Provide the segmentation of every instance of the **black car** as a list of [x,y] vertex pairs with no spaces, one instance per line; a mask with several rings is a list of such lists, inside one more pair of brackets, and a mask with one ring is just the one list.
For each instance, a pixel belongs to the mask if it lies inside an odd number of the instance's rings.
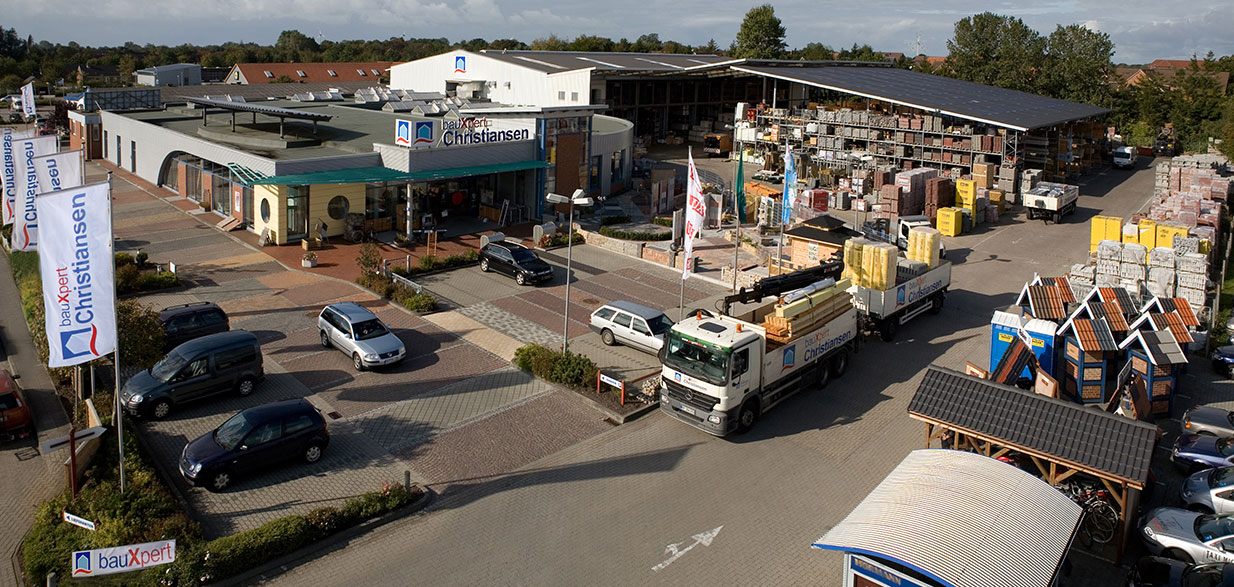
[[319,462],[329,442],[327,424],[317,409],[305,399],[295,399],[249,408],[233,416],[217,428],[188,443],[183,450],[179,465],[182,476],[189,484],[217,492],[227,489],[237,477],[253,472],[268,470],[272,464],[297,460],[310,464]]
[[1223,346],[1214,349],[1211,356],[1211,360],[1214,371],[1231,379],[1234,379],[1234,346]]
[[230,330],[228,317],[218,305],[211,302],[199,302],[168,307],[161,310],[159,320],[165,332],[164,352],[187,341],[207,335]]
[[512,276],[519,285],[525,285],[529,283],[538,283],[551,280],[553,276],[552,266],[540,259],[533,251],[519,244],[505,241],[491,242],[482,247],[479,254],[481,272],[494,271]]
[[237,330],[205,336],[182,344],[171,351],[150,369],[139,372],[124,383],[119,400],[125,411],[135,416],[163,419],[179,404],[212,396],[230,391],[240,396],[248,396],[254,391],[257,383],[264,379],[263,357],[257,337],[249,331]]
[[1234,563],[1214,563],[1195,565],[1164,557],[1148,556],[1139,559],[1129,572],[1127,584],[1131,587],[1234,587]]

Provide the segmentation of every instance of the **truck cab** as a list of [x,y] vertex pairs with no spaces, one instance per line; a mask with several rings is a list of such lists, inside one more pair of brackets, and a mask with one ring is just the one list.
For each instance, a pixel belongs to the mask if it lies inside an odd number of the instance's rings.
[[[894,244],[902,250],[907,250],[909,233],[913,227],[932,228],[933,224],[929,217],[921,215],[899,217],[895,230],[890,229],[890,219],[880,218],[865,222],[861,228],[863,235],[871,239]],[[939,245],[940,257],[946,258],[946,249],[940,238]]]
[[737,429],[739,423],[732,413],[740,406],[743,399],[760,385],[764,339],[758,335],[759,326],[734,319],[723,317],[701,317],[697,316],[680,321],[669,331],[661,356],[663,363],[661,397],[661,406],[676,417],[717,436],[721,436]]

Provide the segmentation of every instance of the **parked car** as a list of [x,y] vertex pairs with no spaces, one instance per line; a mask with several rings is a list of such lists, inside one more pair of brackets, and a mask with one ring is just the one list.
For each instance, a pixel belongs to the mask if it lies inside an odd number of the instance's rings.
[[1170,458],[1181,471],[1193,472],[1205,468],[1220,467],[1234,464],[1234,440],[1205,435],[1189,434],[1182,434],[1177,438]]
[[519,244],[505,241],[487,243],[479,252],[481,272],[494,271],[512,276],[518,285],[525,285],[529,283],[538,283],[551,280],[553,275],[552,266],[540,259],[533,251]]
[[0,370],[0,441],[9,441],[21,438],[27,438],[33,431],[33,417],[22,391],[8,370]]
[[189,484],[213,491],[222,491],[230,487],[236,478],[255,471],[268,470],[271,465],[297,459],[309,464],[318,463],[329,443],[327,424],[319,412],[305,399],[295,399],[249,408],[231,417],[216,429],[201,436],[188,443],[183,450],[179,465],[182,476]]
[[[1216,373],[1226,376],[1227,378],[1234,379],[1234,345],[1217,347],[1211,355],[1211,363],[1213,368]],[[1232,336],[1230,341],[1234,342],[1234,336]]]
[[1207,406],[1195,406],[1190,408],[1184,413],[1181,422],[1183,432],[1193,434],[1227,437],[1234,436],[1234,412]]
[[121,393],[121,403],[129,414],[165,419],[175,405],[230,391],[245,397],[253,392],[257,383],[264,379],[263,359],[257,337],[249,331],[238,330],[204,336],[179,345],[151,368],[135,375],[126,382]]
[[407,354],[403,343],[373,312],[354,302],[341,302],[326,306],[319,315],[318,324],[322,346],[328,348],[332,346],[351,356],[355,370],[361,371],[367,368],[391,364],[403,360]]
[[1188,509],[1202,513],[1234,513],[1234,466],[1226,466],[1194,473],[1185,480],[1180,493],[1181,499]]
[[1135,166],[1138,156],[1138,152],[1136,148],[1131,146],[1120,146],[1115,149],[1113,153],[1113,165],[1117,168],[1131,169]]
[[664,337],[674,324],[663,312],[630,301],[613,301],[594,311],[590,316],[589,327],[600,335],[602,342],[607,345],[622,343],[654,354],[659,352],[664,342]]
[[210,302],[199,302],[168,307],[161,310],[159,320],[164,330],[165,336],[164,351],[169,350],[187,341],[207,335],[230,330],[229,319],[225,313],[217,304]]
[[1146,547],[1152,554],[1171,558],[1190,564],[1196,562],[1234,562],[1234,515],[1214,514],[1202,514],[1179,508],[1165,507],[1152,510],[1145,516],[1141,529],[1141,537]]
[[1131,568],[1127,577],[1128,587],[1234,587],[1234,563],[1213,563],[1194,565],[1168,558],[1152,556],[1147,556],[1139,559]]

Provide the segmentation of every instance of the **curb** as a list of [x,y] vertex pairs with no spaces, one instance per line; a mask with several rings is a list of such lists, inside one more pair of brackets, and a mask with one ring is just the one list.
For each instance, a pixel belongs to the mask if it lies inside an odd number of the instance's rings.
[[608,419],[618,425],[624,424],[635,420],[658,408],[658,402],[650,403],[624,415],[614,411],[598,401],[592,399],[583,393],[574,390],[557,384],[541,380],[556,389],[566,392],[566,395],[576,397],[587,405],[606,415]]
[[236,586],[252,584],[258,579],[269,579],[279,575],[316,554],[351,540],[390,523],[406,518],[427,508],[435,498],[436,494],[430,488],[416,484],[424,493],[417,500],[401,508],[326,537],[300,549],[242,573],[210,584],[220,586]]

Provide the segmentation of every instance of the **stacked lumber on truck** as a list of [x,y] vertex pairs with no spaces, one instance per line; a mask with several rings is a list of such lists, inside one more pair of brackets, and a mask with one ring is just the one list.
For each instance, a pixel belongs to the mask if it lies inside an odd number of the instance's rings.
[[794,299],[792,294],[783,299],[775,306],[773,314],[766,316],[762,325],[768,337],[779,342],[786,342],[831,320],[851,308],[852,298],[848,290],[853,284],[848,278],[840,281],[826,284]]

